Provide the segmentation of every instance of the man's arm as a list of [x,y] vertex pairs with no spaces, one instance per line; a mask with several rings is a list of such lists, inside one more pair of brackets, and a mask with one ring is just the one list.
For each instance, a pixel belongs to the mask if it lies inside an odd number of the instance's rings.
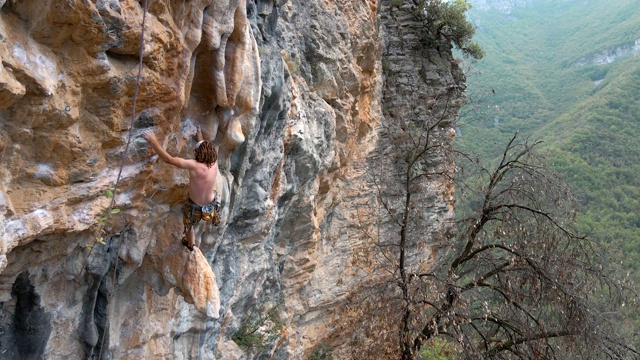
[[149,142],[154,150],[164,162],[175,166],[181,168],[186,169],[190,169],[194,168],[194,164],[189,160],[178,157],[174,157],[164,150],[156,138],[154,132],[150,130],[148,130],[142,133],[143,138]]

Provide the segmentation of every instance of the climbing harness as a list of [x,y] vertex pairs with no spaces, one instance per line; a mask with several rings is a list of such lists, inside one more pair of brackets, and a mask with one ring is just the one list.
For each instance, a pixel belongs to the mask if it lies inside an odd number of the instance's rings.
[[190,227],[194,225],[201,220],[207,221],[211,221],[214,226],[218,226],[220,223],[220,211],[221,205],[217,198],[217,191],[214,190],[215,195],[213,201],[206,205],[198,205],[189,199],[185,207],[188,207],[188,214],[183,210],[185,228]]
[[217,227],[220,223],[220,203],[217,199],[217,193],[214,189],[214,200],[210,203],[206,205],[198,205],[189,198],[183,207],[183,220],[185,237],[182,238],[182,243],[188,250],[193,251],[193,245],[189,246],[186,237],[186,233],[192,229],[194,225],[198,223],[200,220],[211,221],[213,225]]

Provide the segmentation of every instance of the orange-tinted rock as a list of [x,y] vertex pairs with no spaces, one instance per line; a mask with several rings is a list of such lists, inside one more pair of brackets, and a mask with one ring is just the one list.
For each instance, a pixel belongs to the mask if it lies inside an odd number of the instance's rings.
[[[378,1],[326,0],[303,1],[239,0],[150,0],[146,21],[143,66],[133,125],[131,129],[144,1],[124,0],[34,0],[0,1],[0,313],[0,326],[9,329],[18,300],[12,287],[27,287],[30,302],[46,324],[32,341],[42,358],[85,358],[105,351],[111,358],[128,359],[204,358],[241,359],[250,353],[231,339],[252,313],[273,309],[284,325],[277,339],[264,346],[268,354],[296,359],[308,356],[316,345],[339,338],[340,307],[361,276],[351,265],[359,250],[373,245],[362,241],[354,216],[368,204],[373,192],[367,186],[366,160],[375,153],[382,109],[382,53]],[[197,225],[197,249],[191,253],[181,244],[182,230],[181,206],[187,195],[188,174],[153,157],[140,133],[152,128],[169,154],[191,158],[198,125],[219,148],[220,179],[216,187],[222,203],[222,224],[217,228],[204,222]],[[124,163],[114,205],[120,212],[107,216],[103,234],[98,229],[111,200],[103,194],[115,185],[124,155]],[[17,333],[5,332],[0,351],[19,359],[22,350],[12,345]],[[452,195],[447,183],[439,191],[445,205]]]

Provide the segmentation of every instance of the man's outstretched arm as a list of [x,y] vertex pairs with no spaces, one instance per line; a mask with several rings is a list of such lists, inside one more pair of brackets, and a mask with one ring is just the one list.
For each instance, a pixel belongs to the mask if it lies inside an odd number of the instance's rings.
[[164,150],[155,136],[154,132],[150,130],[146,130],[142,135],[144,139],[148,141],[151,145],[153,149],[159,156],[163,161],[174,166],[185,169],[189,169],[193,167],[190,161],[179,157],[174,157]]

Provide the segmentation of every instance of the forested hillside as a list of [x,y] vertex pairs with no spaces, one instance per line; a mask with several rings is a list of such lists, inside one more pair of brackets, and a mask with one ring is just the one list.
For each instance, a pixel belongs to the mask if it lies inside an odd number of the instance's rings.
[[482,61],[470,65],[467,93],[471,101],[461,118],[456,144],[464,151],[477,153],[490,160],[514,132],[545,141],[545,147],[550,153],[549,161],[569,182],[579,196],[582,207],[579,217],[581,230],[592,238],[603,241],[618,252],[620,260],[639,282],[640,277],[640,3],[636,0],[606,0],[576,1],[534,0],[507,13],[496,10],[474,9],[469,14],[477,28],[476,39],[487,54]]

